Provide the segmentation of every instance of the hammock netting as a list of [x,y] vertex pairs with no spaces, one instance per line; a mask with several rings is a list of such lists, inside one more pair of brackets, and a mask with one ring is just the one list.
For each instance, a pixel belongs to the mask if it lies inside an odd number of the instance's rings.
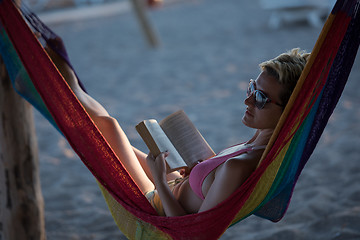
[[23,6],[18,7],[10,0],[0,0],[0,52],[15,90],[41,112],[67,139],[72,147],[97,180],[116,223],[124,234],[130,239],[217,239],[230,226],[253,214],[277,222],[283,217],[288,207],[296,181],[314,149],[339,99],[345,85],[359,47],[360,37],[359,8],[360,0],[338,0],[327,20],[314,47],[310,58],[257,168],[242,186],[226,200],[209,211],[177,217],[163,217],[158,215],[141,192],[71,90],[32,31],[39,32],[51,48],[58,52],[70,64],[62,44],[57,41],[58,37],[33,14]]

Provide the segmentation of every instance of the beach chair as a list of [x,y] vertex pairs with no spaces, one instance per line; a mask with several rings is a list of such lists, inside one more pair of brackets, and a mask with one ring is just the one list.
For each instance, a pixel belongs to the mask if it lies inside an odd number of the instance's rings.
[[259,2],[261,7],[266,10],[270,12],[269,22],[268,23],[269,27],[276,29],[280,27],[284,23],[289,23],[303,21],[307,21],[311,26],[316,27],[322,27],[322,18],[327,16],[334,2],[335,1],[329,0],[260,0]]
[[340,97],[352,67],[360,42],[360,22],[359,10],[360,0],[338,0],[326,22],[315,45],[309,60],[289,101],[257,168],[242,186],[226,200],[208,211],[179,217],[167,217],[159,216],[146,199],[92,121],[46,53],[42,46],[29,27],[26,21],[37,31],[41,33],[50,46],[68,61],[66,52],[61,43],[53,40],[58,37],[33,14],[25,9],[21,13],[11,0],[0,0],[0,52],[16,91],[37,108],[67,139],[72,147],[97,180],[115,220],[121,231],[130,239],[217,239],[230,226],[253,214],[275,222],[283,217],[288,207],[296,181],[314,149]]

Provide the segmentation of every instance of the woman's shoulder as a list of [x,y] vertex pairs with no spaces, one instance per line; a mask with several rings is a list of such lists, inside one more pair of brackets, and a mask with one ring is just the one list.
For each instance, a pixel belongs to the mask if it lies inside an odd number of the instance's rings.
[[230,167],[237,168],[248,168],[246,167],[253,169],[257,166],[261,158],[264,149],[255,149],[257,150],[248,151],[234,157],[228,159],[225,163],[226,166],[232,168]]
[[217,154],[216,156],[220,156],[232,154],[232,153],[246,150],[249,151],[251,150],[249,146],[245,146],[247,145],[245,143],[241,143],[239,144],[233,145],[224,149]]
[[238,188],[241,184],[245,182],[248,177],[252,174],[256,167],[261,157],[257,154],[249,152],[251,153],[243,154],[229,159],[216,169],[214,173],[215,179],[219,182],[221,186],[227,186],[228,189],[232,189],[234,190]]
[[[245,143],[241,143],[243,144],[238,144],[230,147],[224,150],[217,155],[217,157],[223,157],[227,156],[232,155],[232,157],[230,157],[221,164],[218,168],[220,171],[220,168],[233,168],[233,170],[240,171],[244,170],[249,171],[247,170],[253,171],[256,167],[261,158],[263,152],[266,146],[256,146],[256,147],[248,145]],[[234,153],[238,155],[233,156]]]

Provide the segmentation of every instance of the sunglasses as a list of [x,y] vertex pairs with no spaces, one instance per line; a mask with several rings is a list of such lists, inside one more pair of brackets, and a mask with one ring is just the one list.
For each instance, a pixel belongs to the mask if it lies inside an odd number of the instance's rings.
[[251,78],[247,91],[247,97],[254,95],[255,102],[255,106],[259,109],[263,109],[267,102],[268,103],[273,103],[279,106],[283,107],[283,105],[277,102],[273,101],[268,98],[264,92],[255,89],[255,81],[252,79]]

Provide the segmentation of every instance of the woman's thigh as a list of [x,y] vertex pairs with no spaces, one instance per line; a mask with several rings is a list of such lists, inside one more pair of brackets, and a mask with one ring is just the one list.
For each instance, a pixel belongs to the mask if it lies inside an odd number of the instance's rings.
[[148,177],[140,163],[137,156],[126,135],[118,123],[116,119],[106,116],[98,116],[93,118],[95,123],[103,135],[126,169],[137,184],[142,192],[145,193],[154,189],[154,186],[152,182]]

